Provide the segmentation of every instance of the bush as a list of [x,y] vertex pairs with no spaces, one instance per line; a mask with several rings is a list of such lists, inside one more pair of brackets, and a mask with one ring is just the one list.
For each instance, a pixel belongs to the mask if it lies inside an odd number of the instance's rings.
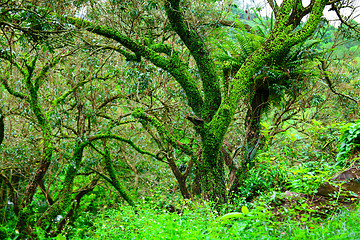
[[353,155],[359,152],[360,148],[360,120],[358,120],[353,123],[345,124],[343,128],[343,133],[340,141],[339,150],[337,156],[337,160],[340,165],[346,165],[349,163],[347,159],[352,155]]

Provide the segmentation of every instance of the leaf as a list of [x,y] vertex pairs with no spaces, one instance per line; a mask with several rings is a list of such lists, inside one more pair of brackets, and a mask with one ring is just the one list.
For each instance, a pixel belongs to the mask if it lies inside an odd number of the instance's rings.
[[59,234],[58,236],[57,234],[56,240],[66,240],[66,237],[62,236],[64,235]]
[[245,206],[242,206],[241,210],[243,214],[248,214],[249,213],[249,209]]
[[237,218],[241,217],[243,214],[238,212],[232,212],[234,213],[229,213],[219,217],[214,220],[217,221],[222,221],[230,219]]

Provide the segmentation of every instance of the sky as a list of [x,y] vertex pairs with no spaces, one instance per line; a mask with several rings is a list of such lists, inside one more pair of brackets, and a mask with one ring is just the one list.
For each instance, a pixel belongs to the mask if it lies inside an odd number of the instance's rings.
[[[238,4],[241,8],[247,9],[255,6],[259,6],[263,8],[263,10],[260,14],[266,15],[270,15],[271,11],[271,7],[267,4],[266,0],[234,0],[234,2]],[[337,17],[334,11],[327,11],[331,8],[328,5],[324,11],[324,15],[329,21],[332,25],[337,26],[341,23],[340,22]],[[343,16],[348,16],[351,12],[350,8],[346,8],[348,9],[342,9],[341,12]],[[358,9],[354,16],[358,15],[354,19],[358,22],[360,22],[360,9],[359,9]],[[310,0],[303,0],[303,5],[306,6],[310,3]],[[360,0],[353,0],[354,3],[360,8]],[[280,5],[282,1],[280,0],[276,0],[279,6]]]

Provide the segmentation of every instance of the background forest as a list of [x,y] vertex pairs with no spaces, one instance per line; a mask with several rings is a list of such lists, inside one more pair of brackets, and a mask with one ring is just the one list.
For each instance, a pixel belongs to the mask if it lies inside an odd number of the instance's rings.
[[[357,21],[359,2],[349,0],[312,0],[307,3],[294,0],[253,2],[250,6],[241,1],[189,0],[29,1],[0,0],[0,239],[292,239],[360,239],[358,199],[360,192],[359,175],[360,122],[359,117],[360,69],[359,28]],[[325,12],[333,12],[337,21],[327,20]],[[264,4],[272,13],[264,15]]]

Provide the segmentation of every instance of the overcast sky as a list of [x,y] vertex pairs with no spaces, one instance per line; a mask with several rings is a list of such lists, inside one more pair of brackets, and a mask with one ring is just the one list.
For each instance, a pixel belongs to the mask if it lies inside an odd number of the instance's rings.
[[[262,14],[265,15],[270,15],[271,11],[271,7],[267,4],[266,0],[235,0],[233,1],[239,5],[239,7],[246,9],[249,8],[256,6],[262,7],[263,9]],[[331,6],[327,6],[324,12],[325,17],[329,20],[331,24],[336,26],[339,25],[339,21],[337,21],[337,17],[334,11],[328,11],[328,10]],[[341,11],[342,15],[346,16],[350,16],[348,15],[352,13],[351,12],[350,8],[346,9],[342,9]],[[356,21],[360,23],[360,12],[359,10],[352,16],[354,16]],[[303,0],[303,5],[306,6],[309,4],[310,0]],[[360,0],[353,0],[358,7],[360,7]],[[280,5],[282,1],[280,0],[276,0],[279,6]]]

